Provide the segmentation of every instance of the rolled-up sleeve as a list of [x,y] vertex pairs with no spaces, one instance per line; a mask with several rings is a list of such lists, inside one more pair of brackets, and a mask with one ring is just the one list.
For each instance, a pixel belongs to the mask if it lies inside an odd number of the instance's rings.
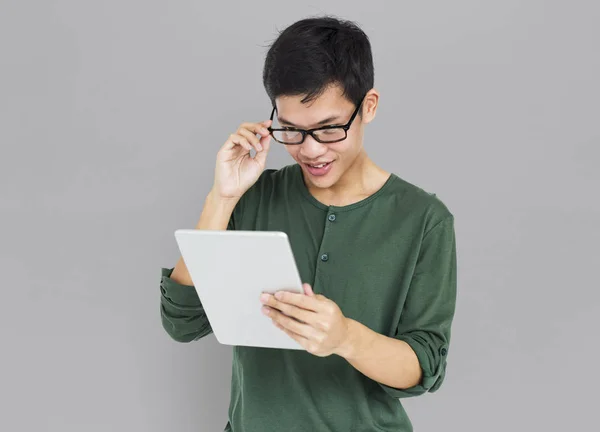
[[454,217],[450,215],[438,223],[424,235],[410,286],[397,328],[395,338],[405,341],[415,352],[423,372],[421,382],[411,388],[403,389],[395,388],[379,383],[390,396],[397,398],[416,396],[429,392],[434,392],[439,389],[445,377],[452,325],[455,310],[457,287],[457,265]]
[[172,339],[179,342],[189,342],[200,339],[213,332],[194,286],[183,285],[176,282],[170,278],[173,268],[161,268],[161,274],[160,290],[161,292],[160,307],[162,323],[163,327]]
[[[160,309],[162,326],[172,339],[179,342],[189,342],[200,339],[212,333],[212,329],[196,290],[193,285],[183,285],[170,278],[174,268],[161,268],[160,296]],[[242,218],[242,198],[235,207],[227,226],[226,230],[235,230],[237,222]]]

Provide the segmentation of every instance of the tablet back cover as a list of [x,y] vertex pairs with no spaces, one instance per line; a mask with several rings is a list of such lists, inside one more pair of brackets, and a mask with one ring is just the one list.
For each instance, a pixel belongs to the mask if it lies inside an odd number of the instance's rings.
[[261,312],[260,293],[265,292],[274,293],[279,290],[303,293],[301,281],[289,242],[288,236],[283,232],[275,231],[226,231],[181,229],[174,232],[176,241],[216,338],[221,344],[286,349],[303,349],[301,345],[275,326],[270,318]]

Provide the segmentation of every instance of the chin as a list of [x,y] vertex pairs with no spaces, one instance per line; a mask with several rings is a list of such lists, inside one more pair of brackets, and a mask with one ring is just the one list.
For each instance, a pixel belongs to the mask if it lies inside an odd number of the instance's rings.
[[337,179],[328,179],[320,178],[316,179],[314,178],[310,178],[310,180],[313,186],[320,189],[326,189],[330,188],[336,183]]

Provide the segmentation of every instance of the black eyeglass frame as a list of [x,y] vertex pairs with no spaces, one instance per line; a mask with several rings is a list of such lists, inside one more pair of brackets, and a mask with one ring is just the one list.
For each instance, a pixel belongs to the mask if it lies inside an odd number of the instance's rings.
[[[348,131],[359,111],[366,96],[361,99],[361,100],[348,122],[344,125],[331,125],[305,130],[307,129],[300,129],[291,127],[281,128],[276,128],[274,129],[269,126],[267,129],[276,142],[286,145],[299,145],[303,143],[307,135],[311,135],[318,143],[328,144],[342,141],[346,139]],[[345,133],[345,137],[332,141],[323,141],[316,136],[314,132],[329,129],[343,129]],[[277,140],[272,132],[278,132],[276,131],[298,132],[302,133],[302,139],[298,142],[290,143]],[[272,122],[276,109],[276,106],[274,106],[270,118]]]

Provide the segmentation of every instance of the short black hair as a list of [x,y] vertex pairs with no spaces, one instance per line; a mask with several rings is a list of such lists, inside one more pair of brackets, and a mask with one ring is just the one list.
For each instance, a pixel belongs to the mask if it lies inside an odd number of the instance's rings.
[[300,103],[307,103],[317,98],[331,85],[338,84],[343,90],[343,96],[357,106],[365,95],[374,85],[374,70],[371,46],[368,37],[355,22],[328,16],[306,18],[296,22],[284,29],[270,47],[266,56],[263,72],[263,84],[273,106],[275,106],[275,98],[281,96],[289,96],[306,95]]

